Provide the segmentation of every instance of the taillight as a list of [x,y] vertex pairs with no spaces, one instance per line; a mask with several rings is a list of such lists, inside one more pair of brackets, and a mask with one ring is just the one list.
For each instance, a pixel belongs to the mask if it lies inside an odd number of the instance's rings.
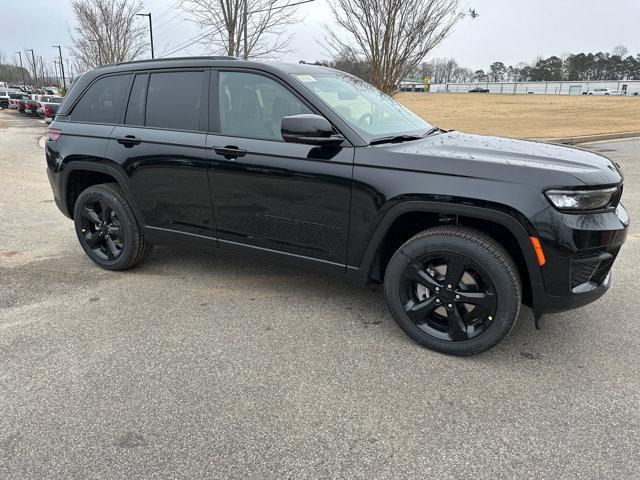
[[48,130],[47,128],[48,139],[52,141],[57,141],[60,137],[62,133],[62,131],[61,130],[49,128]]
[[47,116],[51,116],[52,114],[51,107],[49,105],[45,105],[44,110],[44,111]]

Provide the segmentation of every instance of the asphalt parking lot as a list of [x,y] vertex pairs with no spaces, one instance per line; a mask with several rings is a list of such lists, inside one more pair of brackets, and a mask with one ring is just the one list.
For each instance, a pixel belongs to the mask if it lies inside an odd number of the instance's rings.
[[[401,332],[387,311],[380,288],[351,284],[340,277],[237,257],[185,249],[157,247],[142,266],[124,273],[103,272],[84,255],[69,221],[55,207],[45,171],[44,152],[38,145],[45,125],[12,112],[0,111],[0,479],[116,478],[367,479],[638,478],[640,444],[640,318],[637,311],[637,259],[640,254],[640,232],[633,222],[628,240],[614,268],[613,287],[601,301],[576,311],[550,316],[543,331],[535,331],[530,310],[524,309],[511,335],[490,352],[471,358],[449,357],[420,348]],[[640,139],[588,145],[621,163],[627,179],[623,199],[633,220],[640,217]]]

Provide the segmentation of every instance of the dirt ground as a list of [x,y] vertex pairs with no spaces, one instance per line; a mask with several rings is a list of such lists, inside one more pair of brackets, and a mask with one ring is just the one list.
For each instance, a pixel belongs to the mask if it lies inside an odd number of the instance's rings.
[[598,134],[640,131],[640,96],[628,97],[611,97],[536,95],[417,93],[404,93],[397,96],[399,101],[433,125],[446,129],[452,129],[469,132],[520,138],[555,138]]

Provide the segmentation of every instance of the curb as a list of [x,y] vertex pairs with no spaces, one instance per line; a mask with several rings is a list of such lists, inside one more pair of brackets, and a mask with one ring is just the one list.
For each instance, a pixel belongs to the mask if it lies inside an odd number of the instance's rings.
[[553,138],[533,138],[530,140],[569,145],[609,140],[614,140],[630,138],[640,137],[640,131],[636,131],[634,132],[624,132],[616,133],[598,134],[582,136]]

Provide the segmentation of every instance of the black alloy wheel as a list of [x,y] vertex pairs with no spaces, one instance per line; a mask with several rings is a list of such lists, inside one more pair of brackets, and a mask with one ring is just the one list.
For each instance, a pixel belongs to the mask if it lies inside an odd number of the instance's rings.
[[396,322],[413,340],[433,350],[454,355],[472,355],[491,349],[506,336],[516,322],[522,298],[522,292],[518,269],[506,250],[492,238],[481,232],[468,228],[451,226],[431,228],[412,237],[397,250],[387,265],[384,280],[385,299]]
[[497,306],[495,286],[487,274],[473,260],[454,253],[447,252],[411,262],[402,273],[401,300],[406,314],[415,325],[429,335],[444,341],[456,342],[468,340],[481,334],[489,327],[495,315]]
[[81,193],[75,203],[73,216],[77,235],[82,247],[91,260],[104,269],[113,270],[123,270],[131,267],[141,262],[151,251],[152,245],[145,240],[132,209],[127,201],[123,192],[117,184],[101,184],[89,187]]
[[84,204],[80,212],[81,217],[80,222],[82,235],[81,239],[96,256],[105,260],[114,260],[122,253],[125,240],[121,222],[116,213],[105,200],[95,199]]

